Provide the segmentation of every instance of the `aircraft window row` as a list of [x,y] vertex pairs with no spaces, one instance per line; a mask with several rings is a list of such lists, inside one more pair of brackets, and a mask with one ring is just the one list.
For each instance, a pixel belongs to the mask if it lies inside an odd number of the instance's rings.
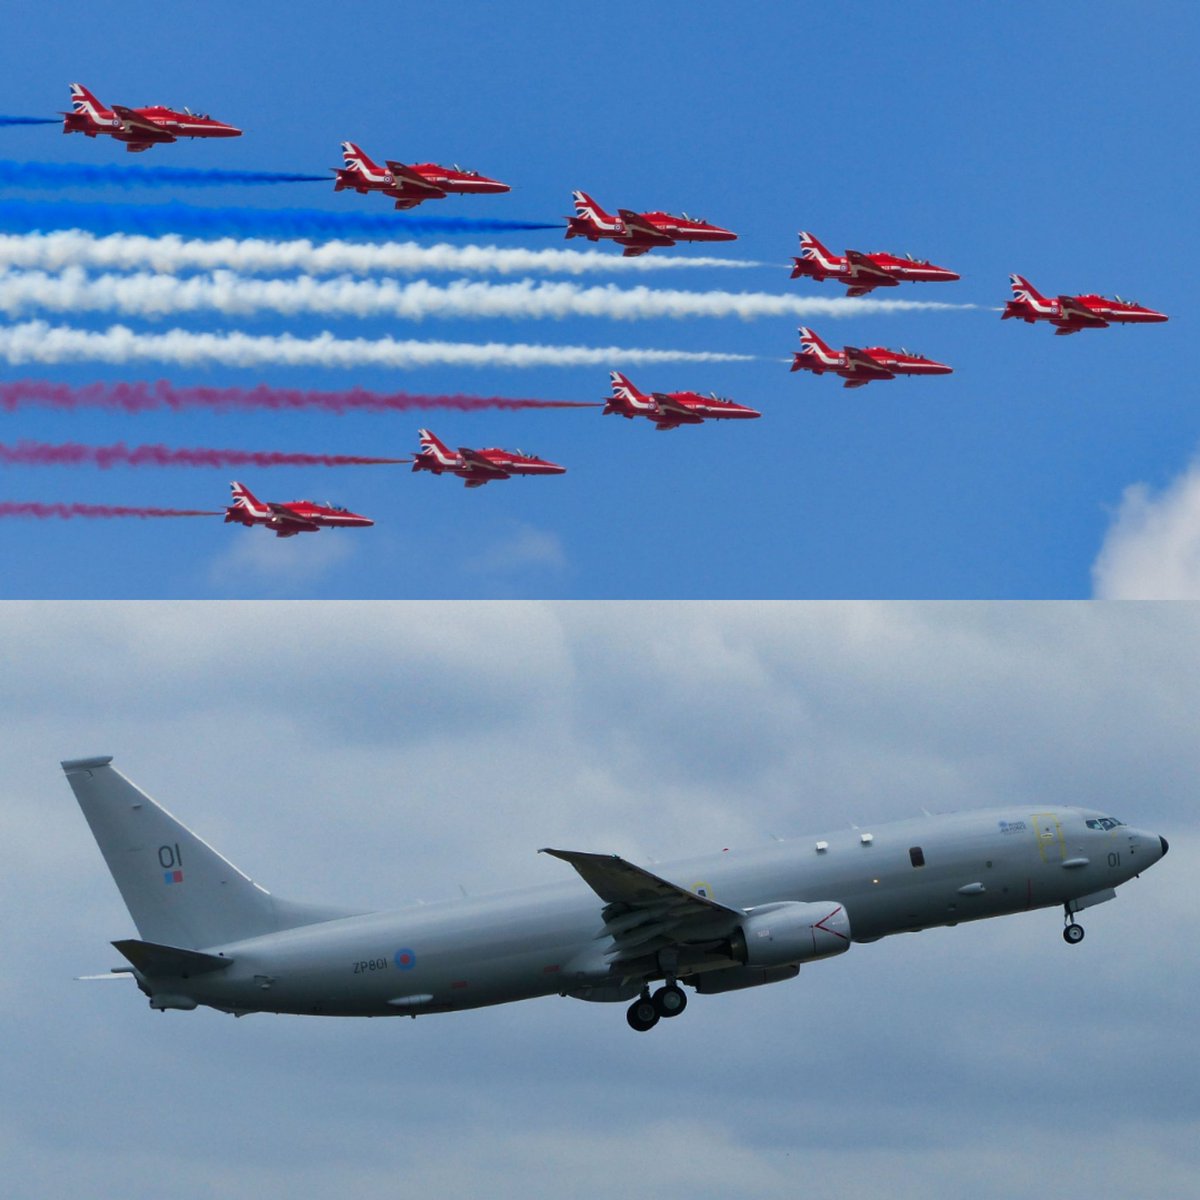
[[922,847],[913,847],[909,849],[909,854],[911,863],[914,868],[919,868],[925,866],[925,859]]
[[1107,831],[1122,826],[1126,823],[1116,819],[1106,817],[1097,819],[1088,819],[1085,823],[1088,828],[1096,830]]

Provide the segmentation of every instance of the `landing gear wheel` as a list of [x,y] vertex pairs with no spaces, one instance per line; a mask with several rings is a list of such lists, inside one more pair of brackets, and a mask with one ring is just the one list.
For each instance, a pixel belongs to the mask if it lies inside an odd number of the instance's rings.
[[648,1031],[658,1023],[659,1014],[653,1000],[648,996],[643,996],[633,1002],[627,1010],[627,1021],[631,1028],[640,1032]]
[[683,989],[674,984],[667,984],[656,991],[652,997],[652,1002],[659,1017],[664,1018],[670,1018],[678,1015],[683,1012],[687,1004],[687,997]]
[[1080,943],[1084,939],[1085,933],[1083,927],[1074,923],[1065,926],[1063,933],[1063,937],[1066,942],[1073,945]]

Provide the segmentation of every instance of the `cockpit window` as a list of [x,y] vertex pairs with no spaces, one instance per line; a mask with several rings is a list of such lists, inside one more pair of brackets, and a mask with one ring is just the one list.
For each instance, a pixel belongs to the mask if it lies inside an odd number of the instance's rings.
[[1125,823],[1114,818],[1105,817],[1096,819],[1088,819],[1085,823],[1088,828],[1101,831],[1108,831],[1124,825]]

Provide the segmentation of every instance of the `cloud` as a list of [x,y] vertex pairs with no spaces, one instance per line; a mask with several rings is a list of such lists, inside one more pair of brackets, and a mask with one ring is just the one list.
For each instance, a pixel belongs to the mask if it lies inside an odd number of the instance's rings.
[[[7,849],[0,900],[11,915],[0,994],[19,1037],[0,1061],[0,1153],[31,1192],[88,1191],[118,1170],[133,1200],[160,1194],[164,1176],[180,1198],[339,1189],[374,1198],[406,1191],[585,1196],[614,1161],[639,1178],[662,1168],[697,1198],[743,1193],[832,1197],[877,1191],[912,1200],[968,1194],[1000,1200],[1039,1184],[1038,1163],[1059,1162],[1055,1195],[1078,1200],[1152,1176],[1159,1194],[1181,1200],[1195,1188],[1198,1062],[1191,1027],[1200,971],[1181,933],[1198,919],[1191,867],[1200,851],[1195,713],[1200,710],[1200,623],[1191,607],[1154,605],[346,603],[0,605],[0,699],[7,727],[0,753],[0,834]],[[411,1022],[152,1013],[128,983],[76,984],[70,976],[117,964],[107,941],[133,930],[57,766],[57,758],[113,752],[121,768],[241,867],[283,896],[378,907],[573,879],[567,865],[535,852],[543,844],[624,853],[645,864],[788,836],[989,803],[1096,806],[1168,836],[1171,855],[1086,916],[1087,941],[1066,948],[1055,909],[883,940],[803,968],[797,981],[725,996],[694,997],[685,1015],[644,1036],[628,1031],[620,1007],[552,998]],[[1087,1120],[1064,1142],[1060,1115],[1088,1095]],[[397,1094],[421,1096],[398,1112]]]
[[1127,486],[1092,568],[1093,590],[1097,599],[1200,599],[1200,460],[1156,494],[1144,482]]
[[466,561],[463,569],[470,574],[509,574],[531,570],[544,570],[561,571],[567,567],[567,556],[561,540],[556,533],[522,523],[518,523],[489,546]]
[[243,589],[248,581],[254,585],[277,586],[282,593],[292,593],[296,588],[314,584],[353,557],[354,548],[345,534],[358,535],[355,531],[326,530],[311,536],[302,534],[289,538],[278,538],[268,530],[235,530],[236,541],[210,562],[207,573],[209,583],[217,588],[237,592]]

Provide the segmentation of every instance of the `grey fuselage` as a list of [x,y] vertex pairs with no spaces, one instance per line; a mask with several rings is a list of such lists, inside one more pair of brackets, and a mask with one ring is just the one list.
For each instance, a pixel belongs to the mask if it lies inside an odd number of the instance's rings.
[[[601,1000],[624,999],[663,972],[650,970],[633,979],[626,967],[611,968],[604,954],[612,942],[604,930],[603,901],[573,873],[560,882],[516,891],[341,918],[204,948],[208,953],[233,960],[228,968],[200,975],[138,980],[165,1007],[211,1006],[225,1011],[357,1016],[411,1015],[465,1009],[554,994]],[[746,909],[782,901],[833,902],[845,908],[854,942],[1034,909],[1067,905],[1068,913],[1111,898],[1113,890],[1159,860],[1166,851],[1166,841],[1081,808],[1005,808],[927,817],[837,832],[654,866],[656,875],[731,908]]]

